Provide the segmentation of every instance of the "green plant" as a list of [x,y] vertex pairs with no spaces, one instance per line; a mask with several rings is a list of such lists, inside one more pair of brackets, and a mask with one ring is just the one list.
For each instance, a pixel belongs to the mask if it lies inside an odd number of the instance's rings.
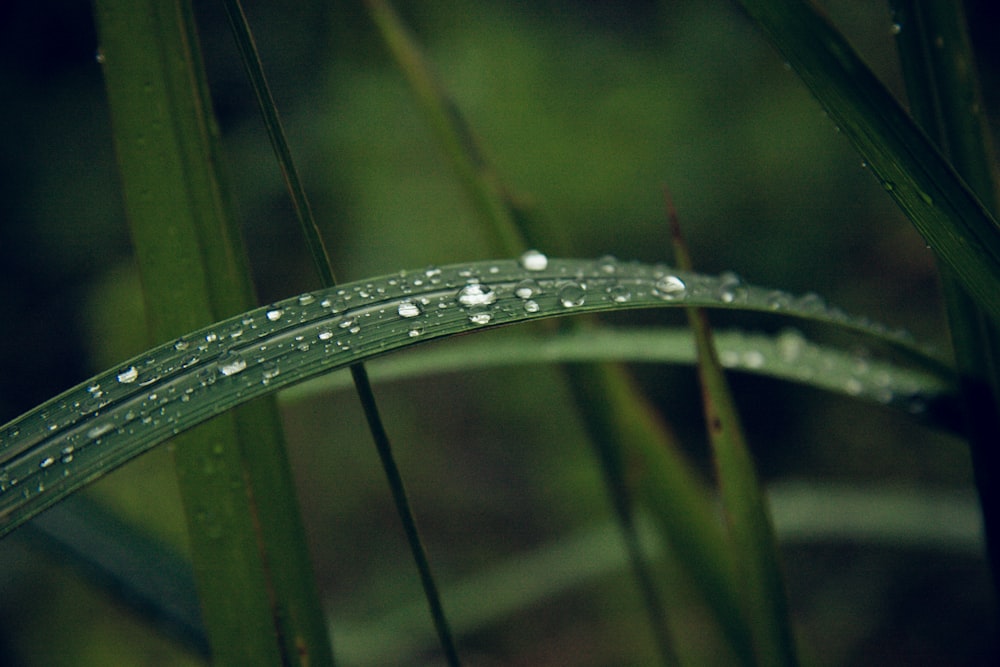
[[[838,343],[815,345],[795,330],[717,336],[722,364],[776,376],[894,408],[940,429],[957,430],[956,404],[973,405],[972,447],[989,538],[992,528],[990,443],[996,439],[996,374],[980,360],[994,358],[990,340],[956,336],[960,395],[948,364],[912,342],[909,336],[829,308],[818,297],[750,286],[731,273],[714,278],[653,263],[551,259],[540,253],[521,254],[523,242],[560,250],[559,232],[503,186],[462,118],[387,5],[371,1],[372,16],[409,79],[498,252],[514,258],[438,265],[332,286],[332,272],[323,289],[249,311],[238,240],[220,231],[230,215],[217,169],[211,116],[201,113],[205,95],[197,56],[158,56],[168,94],[154,105],[164,120],[145,118],[158,86],[135,82],[109,85],[114,113],[138,100],[133,134],[116,119],[116,136],[154,334],[164,344],[93,378],[4,427],[1,508],[4,534],[93,479],[181,431],[283,387],[421,342],[528,320],[663,307],[707,307],[796,318],[805,327],[824,325],[886,353],[884,360]],[[617,367],[595,370],[570,364],[567,385],[550,376],[526,400],[560,405],[556,429],[542,440],[561,441],[575,401],[596,450],[663,658],[786,664],[795,660],[781,599],[765,563],[742,569],[752,550],[773,551],[766,514],[743,515],[759,492],[743,444],[716,449],[723,488],[735,473],[735,494],[723,498],[737,552],[726,546],[729,537],[712,515],[711,498],[636,387]],[[258,405],[194,446],[180,442],[175,449],[212,646],[220,663],[330,662],[281,445],[261,443],[261,433],[274,433],[273,408]],[[870,168],[939,254],[968,309],[952,318],[953,331],[963,331],[962,320],[992,332],[997,313],[997,225],[839,37],[804,4],[747,2],[748,6],[861,152]],[[557,355],[562,361],[693,359],[688,338],[675,331],[623,331],[601,324],[524,333],[476,344],[437,348],[413,357],[415,372],[388,356],[389,372],[426,374],[450,363],[467,374],[473,366],[512,362],[507,345],[533,363]],[[510,608],[503,594],[534,581],[521,606],[544,598],[544,565],[572,573],[600,550],[600,542],[573,538],[558,555],[524,561],[525,570],[485,576],[452,595],[462,609],[449,619],[467,636],[474,621]],[[371,661],[402,660],[423,626],[389,615],[390,636],[346,630],[348,663],[366,646]],[[603,504],[566,450],[555,446],[559,484],[589,512]],[[162,25],[173,25],[181,50],[196,43],[186,12],[151,2],[151,43],[167,44]],[[121,4],[101,3],[107,42],[138,40]],[[708,405],[727,405],[723,384],[710,367],[706,332],[699,335]],[[688,622],[719,642],[710,648],[679,641]],[[709,412],[710,431],[730,431],[737,419],[730,409]],[[149,152],[178,148],[182,166],[148,162]],[[448,569],[462,571],[461,547],[438,555]],[[573,515],[555,496],[542,502],[554,518]],[[645,631],[628,624],[622,645],[645,642]],[[396,444],[412,458],[419,427]],[[643,648],[633,655],[606,653],[598,660],[650,659]],[[167,185],[170,172],[193,195],[180,197]],[[648,545],[647,517],[665,544]],[[665,568],[647,569],[649,552],[667,560]],[[476,605],[477,586],[494,592],[487,604]],[[181,284],[204,270],[203,285]],[[439,622],[438,633],[447,648],[450,633]],[[226,591],[246,591],[248,599],[238,602]],[[174,93],[194,93],[193,101],[179,102]],[[486,419],[488,401],[471,410]],[[373,398],[363,398],[372,424]],[[863,496],[876,507],[884,495]],[[890,508],[913,507],[892,498]],[[144,182],[128,183],[149,168]],[[281,168],[294,174],[287,154]],[[314,400],[299,391],[300,406]],[[406,191],[399,177],[391,187]]]

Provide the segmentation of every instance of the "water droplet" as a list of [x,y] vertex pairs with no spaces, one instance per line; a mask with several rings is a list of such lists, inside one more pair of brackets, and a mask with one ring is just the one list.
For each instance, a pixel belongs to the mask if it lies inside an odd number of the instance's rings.
[[753,369],[758,369],[764,366],[766,359],[762,352],[758,350],[748,350],[743,352],[742,359],[743,364],[746,368]]
[[279,375],[280,371],[277,366],[271,366],[263,369],[261,376],[261,383],[265,385],[269,385],[270,381]]
[[519,259],[519,263],[524,270],[533,271],[542,271],[546,269],[548,265],[548,259],[546,255],[534,249],[524,252]]
[[747,290],[741,278],[736,274],[732,272],[725,272],[720,277],[720,282],[718,290],[719,298],[725,303],[732,303],[746,299]]
[[332,331],[326,330],[322,330],[317,334],[317,338],[321,341],[328,341],[332,339],[334,335]]
[[119,383],[126,384],[133,383],[138,377],[138,372],[135,366],[130,366],[119,371],[117,375],[117,380]]
[[412,301],[407,300],[401,302],[398,306],[397,313],[404,318],[411,318],[419,316],[422,312],[420,305]]
[[94,440],[106,434],[114,429],[113,423],[107,422],[93,427],[87,431],[86,436],[91,439]]
[[617,258],[611,255],[606,255],[597,260],[597,266],[600,272],[610,275],[617,272],[618,268],[618,262]]
[[174,344],[174,348],[178,351],[183,351],[189,348],[190,343],[183,339],[178,339]]
[[90,395],[94,398],[100,398],[104,393],[99,384],[96,384],[88,386],[87,390]]
[[106,59],[105,55],[102,50],[98,49],[95,55],[95,59],[97,63],[102,65],[106,63]]
[[483,311],[470,312],[469,317],[469,321],[478,325],[484,325],[489,323],[492,319],[492,315],[489,311],[481,310]]
[[654,288],[654,294],[660,298],[668,301],[679,300],[685,298],[687,290],[685,283],[678,276],[672,275],[666,275],[656,282]]
[[497,295],[489,286],[478,283],[470,283],[461,289],[458,294],[457,298],[460,304],[466,307],[488,305],[494,303],[497,299]]
[[608,293],[613,302],[620,303],[625,303],[631,300],[632,296],[631,292],[627,286],[621,284],[617,284],[608,288]]
[[807,343],[803,335],[799,331],[792,329],[786,329],[780,333],[777,339],[777,347],[779,355],[784,362],[791,363],[795,362],[800,358],[806,347]]
[[523,299],[528,299],[539,294],[541,290],[540,287],[536,281],[532,279],[524,279],[516,284],[514,291],[516,296]]
[[568,308],[580,306],[585,302],[586,292],[583,286],[575,282],[566,282],[559,285],[558,290],[558,297],[560,302],[564,307]]
[[219,339],[218,338],[217,334],[213,332],[206,334],[205,338],[206,342],[211,343],[215,342]]
[[775,311],[787,309],[791,305],[792,297],[786,292],[779,290],[772,290],[767,296],[767,304],[770,309]]
[[315,296],[312,294],[306,293],[298,296],[298,301],[299,305],[305,306],[310,304],[315,301]]
[[[39,464],[41,468],[46,468],[54,464],[55,460],[53,457],[47,457],[42,460]],[[44,490],[40,488],[39,491]]]
[[267,311],[265,315],[268,320],[273,322],[277,321],[281,318],[284,313],[283,310],[275,308]]
[[814,292],[810,292],[798,298],[794,304],[796,308],[809,313],[818,313],[826,310],[826,304],[823,298]]
[[539,311],[540,307],[538,303],[534,300],[528,299],[523,302],[523,307],[526,312],[531,313],[535,313]]
[[423,328],[418,325],[415,325],[409,329],[408,334],[409,337],[414,338],[420,336],[423,332]]
[[902,31],[902,25],[898,23],[893,23],[891,27],[891,34],[894,35],[899,35]]
[[247,363],[245,359],[240,355],[234,352],[228,352],[221,356],[218,362],[218,369],[220,374],[224,376],[231,376],[239,373],[246,369]]

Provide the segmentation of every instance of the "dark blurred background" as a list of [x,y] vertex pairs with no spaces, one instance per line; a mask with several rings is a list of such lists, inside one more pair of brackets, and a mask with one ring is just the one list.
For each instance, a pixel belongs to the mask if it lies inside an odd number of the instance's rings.
[[[661,187],[671,188],[697,265],[706,272],[733,270],[754,283],[820,294],[849,312],[870,316],[947,349],[933,257],[832,123],[732,2],[399,2],[399,6],[507,184],[564,238],[574,254],[660,261],[668,257]],[[0,7],[0,298],[5,311],[0,352],[0,424],[146,347],[140,289],[129,246],[89,2],[7,0]],[[338,274],[346,280],[490,255],[469,206],[360,4],[294,0],[246,4],[263,60]],[[597,470],[558,374],[532,367],[382,385],[378,390],[435,564],[444,580],[457,580],[609,517]],[[974,553],[843,543],[787,544],[786,555],[793,609],[816,664],[989,664],[993,611],[983,559]],[[419,590],[355,400],[345,393],[285,402],[287,428],[321,585],[335,618],[361,622],[418,596]],[[733,380],[762,473],[771,480],[833,481],[969,494],[972,479],[963,442],[878,409],[761,379],[737,376]],[[6,664],[175,664],[196,659],[155,633],[106,595],[59,568],[60,561],[12,540],[0,546],[6,591],[0,604]],[[261,304],[317,287],[219,2],[198,3],[202,46]],[[635,593],[619,571],[479,627],[462,645],[472,664],[643,664],[652,657]],[[183,552],[185,539],[166,451],[156,451],[94,486],[90,493]],[[881,2],[837,0],[822,5],[892,90],[902,98],[888,8]],[[708,471],[693,372],[686,369],[636,367],[636,376]],[[999,109],[995,3],[967,3],[989,110]],[[776,330],[783,322],[719,315],[713,322]],[[676,319],[647,313],[610,318],[617,323],[659,323]]]

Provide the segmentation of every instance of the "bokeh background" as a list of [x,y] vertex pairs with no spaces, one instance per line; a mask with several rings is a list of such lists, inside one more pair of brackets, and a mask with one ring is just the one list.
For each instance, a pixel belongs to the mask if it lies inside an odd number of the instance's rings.
[[[670,186],[698,268],[708,272],[733,270],[754,283],[819,294],[851,313],[870,316],[947,349],[932,255],[824,113],[734,4],[721,1],[549,1],[397,3],[501,176],[573,255],[661,261],[669,256],[661,188]],[[0,10],[0,305],[0,424],[146,347],[139,279],[129,246],[89,2],[8,0]],[[490,256],[477,221],[360,2],[247,2],[248,16],[337,272],[345,280]],[[444,583],[464,580],[609,520],[609,509],[593,457],[558,373],[543,367],[474,372],[380,385],[377,390],[434,564]],[[977,665],[992,662],[994,614],[984,560],[974,551],[808,539],[784,546],[792,608],[814,664]],[[287,432],[321,587],[338,629],[370,638],[369,665],[388,659],[378,620],[419,598],[419,588],[355,397],[342,392],[283,401]],[[968,495],[973,487],[964,443],[880,409],[765,380],[735,375],[734,384],[762,474],[771,481],[836,482]],[[197,664],[199,658],[36,544],[15,534],[0,546],[0,663],[14,665]],[[261,304],[318,288],[219,3],[198,6],[204,56]],[[461,640],[469,664],[594,665],[647,664],[654,656],[634,588],[622,568],[613,569],[476,625]],[[178,551],[186,545],[167,449],[153,452],[94,486],[89,493]],[[708,474],[709,470],[694,376],[689,369],[638,366],[634,374]],[[821,3],[889,87],[903,99],[886,5],[860,0]],[[984,0],[967,3],[989,107],[997,110],[996,8]],[[724,663],[696,606],[681,613],[702,659]],[[787,324],[761,318],[715,316],[714,323],[771,331]],[[610,317],[622,325],[679,321],[667,313]],[[433,659],[433,642],[395,661],[410,665]]]

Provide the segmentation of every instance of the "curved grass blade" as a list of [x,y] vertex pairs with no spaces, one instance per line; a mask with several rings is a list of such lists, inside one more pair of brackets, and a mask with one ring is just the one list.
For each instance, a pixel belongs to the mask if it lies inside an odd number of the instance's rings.
[[[957,391],[952,376],[894,363],[857,350],[848,351],[814,342],[795,329],[787,328],[774,335],[739,331],[713,331],[721,363],[727,370],[765,376],[892,408],[929,426],[955,433],[959,432]],[[562,331],[548,336],[528,333],[486,339],[472,338],[451,341],[446,345],[429,346],[374,361],[369,367],[373,382],[397,381],[455,372],[523,365],[578,362],[600,362],[694,364],[695,352],[689,328],[645,328],[593,326],[583,331]],[[352,386],[349,376],[333,373],[282,391],[278,399],[291,403],[330,391],[344,390]]]
[[882,185],[938,256],[955,272],[965,288],[995,323],[1000,323],[1000,226],[930,141],[845,40],[811,4],[797,0],[740,0],[739,4],[748,12],[861,154]]
[[[235,406],[306,379],[424,341],[518,322],[581,313],[660,307],[696,306],[774,312],[839,326],[889,343],[895,348],[921,354],[907,335],[892,333],[829,308],[773,290],[741,284],[737,298],[730,298],[728,279],[675,271],[665,266],[619,261],[610,272],[605,261],[551,259],[543,271],[529,271],[513,260],[487,261],[401,273],[305,294],[216,323],[155,348],[68,391],[6,425],[0,432],[0,536],[73,491],[161,442]],[[525,281],[532,281],[532,298],[524,298]]]

